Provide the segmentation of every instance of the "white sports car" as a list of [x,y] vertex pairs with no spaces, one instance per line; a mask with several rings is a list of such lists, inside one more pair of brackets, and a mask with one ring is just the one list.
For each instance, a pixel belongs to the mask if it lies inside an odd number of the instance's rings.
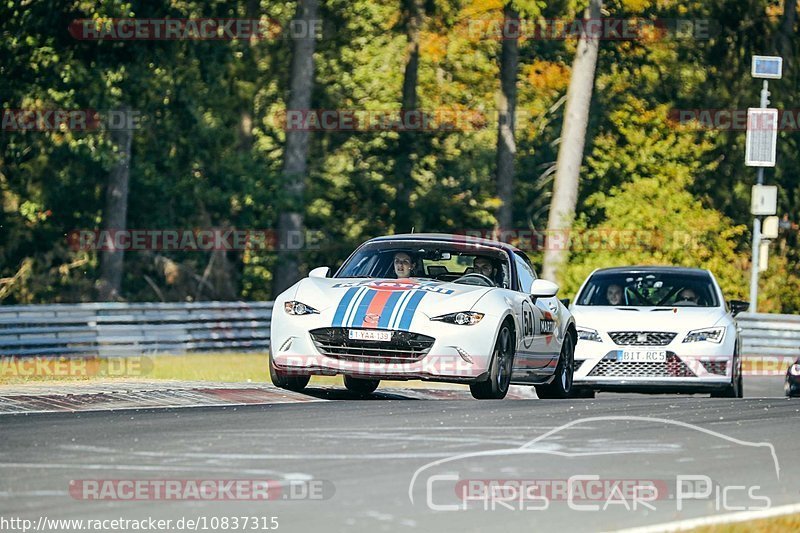
[[743,397],[739,336],[734,316],[748,307],[747,302],[731,301],[729,308],[713,275],[708,270],[674,267],[621,267],[595,270],[584,282],[571,309],[577,322],[578,336],[575,359],[575,392],[595,390],[648,392],[710,392],[712,396]]
[[311,270],[310,275],[276,297],[271,324],[270,372],[274,385],[298,391],[306,386],[311,375],[343,375],[346,388],[364,394],[373,392],[381,379],[403,380],[416,379],[469,384],[473,397],[481,399],[504,398],[511,383],[535,385],[539,397],[556,398],[568,397],[571,389],[574,347],[578,337],[572,315],[556,297],[557,285],[537,278],[526,255],[512,246],[485,239],[443,234],[409,234],[375,238],[359,246],[330,279],[327,266]]

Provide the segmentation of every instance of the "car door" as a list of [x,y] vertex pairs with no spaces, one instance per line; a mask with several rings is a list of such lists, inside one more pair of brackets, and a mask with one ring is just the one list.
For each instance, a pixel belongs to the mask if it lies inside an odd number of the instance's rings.
[[516,382],[538,382],[542,380],[542,376],[549,376],[553,371],[551,367],[552,359],[551,353],[552,349],[548,347],[547,337],[553,338],[549,333],[555,322],[549,318],[552,314],[547,306],[548,301],[534,301],[529,292],[531,285],[536,278],[534,271],[520,256],[513,254],[512,259],[515,264],[514,272],[517,277],[515,294],[513,298],[515,314],[518,318],[517,348],[515,357],[514,372],[511,379]]

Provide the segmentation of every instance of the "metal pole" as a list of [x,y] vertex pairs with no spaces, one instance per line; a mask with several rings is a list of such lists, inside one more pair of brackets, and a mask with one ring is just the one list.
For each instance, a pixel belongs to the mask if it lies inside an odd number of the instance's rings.
[[[749,312],[753,313],[757,312],[757,308],[759,276],[759,267],[761,232],[761,219],[756,216],[753,221],[752,252],[750,290],[750,301]],[[769,104],[768,80],[763,80],[762,89],[760,95],[760,108],[766,108]],[[757,171],[757,185],[763,185],[764,179],[764,167],[759,167]]]

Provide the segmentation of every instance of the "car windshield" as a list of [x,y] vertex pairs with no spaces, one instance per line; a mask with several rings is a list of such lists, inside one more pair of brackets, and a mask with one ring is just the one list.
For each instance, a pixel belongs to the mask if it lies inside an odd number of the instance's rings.
[[588,281],[576,300],[576,305],[591,306],[631,306],[654,307],[664,306],[699,307],[719,307],[717,294],[710,275],[704,272],[679,272],[639,271],[621,272],[597,272]]
[[508,288],[510,284],[509,267],[506,255],[502,250],[469,244],[447,243],[386,241],[370,243],[363,246],[347,260],[334,277],[339,278],[399,278],[406,277],[434,279],[441,281],[454,281],[467,274],[483,274],[497,286]]

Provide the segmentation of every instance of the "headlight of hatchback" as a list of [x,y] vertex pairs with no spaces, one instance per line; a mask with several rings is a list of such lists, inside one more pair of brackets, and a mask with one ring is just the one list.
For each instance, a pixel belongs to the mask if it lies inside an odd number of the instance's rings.
[[452,313],[431,318],[432,321],[440,321],[460,325],[473,325],[479,323],[485,314],[469,311],[462,312]]
[[790,367],[789,372],[791,375],[796,376],[800,376],[800,364],[795,364]]
[[319,314],[319,311],[301,302],[295,301],[288,301],[284,303],[284,309],[287,314],[292,315],[300,315],[315,314]]
[[577,327],[578,340],[585,340],[589,341],[602,342],[602,340],[599,334],[596,330],[588,328]]
[[720,343],[724,337],[725,329],[724,327],[716,327],[712,328],[707,328],[690,331],[684,339],[682,343],[706,341],[717,343]]

